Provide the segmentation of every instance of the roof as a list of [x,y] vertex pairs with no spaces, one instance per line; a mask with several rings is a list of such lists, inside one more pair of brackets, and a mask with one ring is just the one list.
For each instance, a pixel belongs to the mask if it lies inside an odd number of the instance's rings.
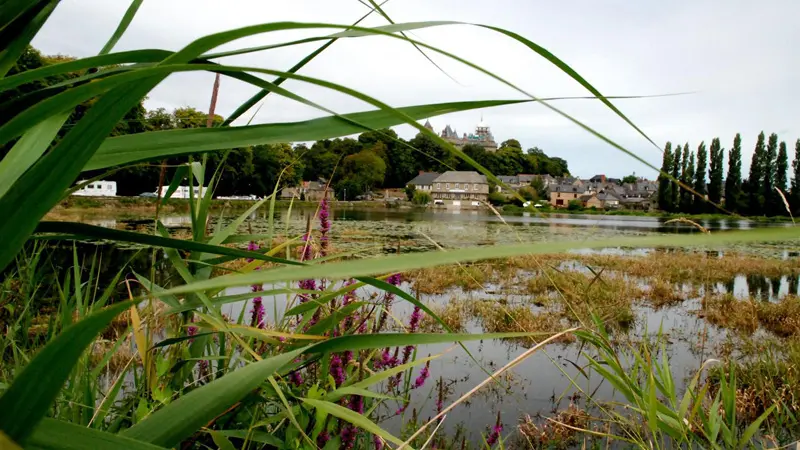
[[590,200],[591,198],[595,196],[595,194],[587,194],[579,197],[580,200],[584,202],[586,202]]
[[558,184],[560,185],[551,186],[550,188],[552,192],[572,192],[570,193],[584,192],[584,190],[578,187],[571,184]]
[[496,177],[502,182],[506,184],[517,184],[521,181],[519,176],[503,176],[501,175]]
[[620,196],[619,196],[613,191],[606,191],[602,192],[600,192],[597,196],[599,200],[604,201],[614,201],[614,200],[618,201],[620,200]]
[[422,172],[405,184],[410,185],[431,185],[434,180],[441,175],[436,172]]
[[485,176],[474,171],[447,171],[434,180],[436,182],[458,182],[475,183],[488,184]]

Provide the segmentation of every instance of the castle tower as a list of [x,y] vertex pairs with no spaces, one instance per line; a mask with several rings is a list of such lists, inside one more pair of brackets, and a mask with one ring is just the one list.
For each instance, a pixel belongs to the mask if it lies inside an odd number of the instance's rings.
[[424,127],[433,132],[433,128],[429,120],[426,120]]

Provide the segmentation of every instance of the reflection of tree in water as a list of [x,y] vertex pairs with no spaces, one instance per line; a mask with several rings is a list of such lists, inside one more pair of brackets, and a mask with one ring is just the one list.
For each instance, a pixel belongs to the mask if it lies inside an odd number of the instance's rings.
[[[76,251],[81,281],[86,282],[91,276],[93,287],[98,285],[98,298],[121,272],[111,302],[127,299],[128,295],[126,285],[122,282],[126,278],[134,278],[133,271],[149,278],[150,274],[152,250],[145,249],[121,248],[113,244],[76,242],[73,250],[73,242],[64,242],[51,245],[44,249],[39,268],[42,278],[42,285],[46,290],[38,294],[39,298],[55,300],[57,295],[57,284],[63,286],[67,277],[74,278],[75,254]],[[168,267],[163,257],[163,252],[159,251],[156,257],[155,283],[164,286]],[[131,284],[134,295],[139,295],[138,283]]]
[[735,290],[735,277],[724,283],[725,292],[729,294],[733,294]]
[[760,297],[764,301],[769,301],[769,290],[770,288],[768,280],[766,276],[755,274],[746,275],[746,282],[748,287],[748,291],[751,298]]
[[772,299],[777,300],[779,299],[782,276],[777,276],[779,277],[773,277],[770,279],[771,287],[772,291],[771,292]]
[[800,286],[800,277],[799,277],[795,275],[788,277],[789,287],[789,294],[797,296],[799,294],[798,289]]

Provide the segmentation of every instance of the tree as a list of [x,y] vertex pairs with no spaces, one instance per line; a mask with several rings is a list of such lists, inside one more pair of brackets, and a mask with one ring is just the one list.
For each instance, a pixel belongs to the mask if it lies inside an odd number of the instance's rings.
[[430,137],[426,135],[419,133],[408,143],[417,150],[415,157],[417,164],[416,170],[422,170],[438,172],[444,172],[450,170],[457,166],[457,161],[455,155],[447,149],[441,146]]
[[414,185],[408,184],[404,189],[404,191],[408,200],[408,201],[412,201],[416,192],[416,188]]
[[672,212],[676,212],[679,210],[680,202],[680,186],[678,183],[682,176],[682,149],[680,145],[676,145],[673,161],[672,172],[672,179],[674,180],[671,184],[671,200],[670,204],[672,208]]
[[638,179],[635,174],[633,174],[625,176],[622,180],[622,184],[633,184],[637,183]]
[[[776,163],[775,188],[780,190],[783,195],[787,195],[788,158],[786,143],[781,141],[779,145],[779,149]],[[785,215],[787,212],[782,199],[779,198],[778,208],[776,210],[776,214]],[[775,194],[778,195],[777,191]]]
[[548,195],[546,186],[541,176],[537,176],[532,179],[530,184],[531,188],[535,191],[538,198],[541,199],[547,199]]
[[762,184],[764,177],[763,160],[765,156],[765,136],[763,131],[759,134],[751,161],[750,169],[748,179],[748,201],[747,210],[749,215],[761,215],[763,212],[763,205],[764,199],[762,193]]
[[[682,183],[688,187],[691,187],[693,183],[695,170],[695,157],[694,152],[687,152],[688,148],[684,148],[684,160],[686,163],[686,168],[683,172]],[[686,213],[691,213],[693,210],[693,203],[694,197],[692,192],[688,189],[682,189],[681,198],[681,206],[680,211]]]
[[285,186],[295,186],[299,184],[305,171],[303,159],[300,157],[300,153],[287,144],[274,144],[272,145],[257,145],[252,148],[253,174],[250,184],[250,191],[245,193],[263,196],[271,194],[277,183],[279,188]]
[[800,211],[800,139],[797,139],[795,146],[795,155],[792,164],[793,173],[791,181],[791,205],[793,212]]
[[343,193],[346,188],[348,198],[354,198],[359,195],[365,194],[384,181],[386,165],[382,158],[368,150],[363,150],[356,154],[345,157],[342,166],[342,177],[336,185],[336,193]]
[[418,205],[426,205],[432,202],[432,196],[427,192],[419,191],[414,193],[411,200],[413,204]]
[[706,206],[705,200],[707,192],[706,185],[706,171],[708,159],[708,155],[704,141],[703,140],[698,147],[696,155],[696,166],[695,175],[693,183],[693,187],[696,195],[692,195],[692,212],[696,214],[703,213]]
[[737,133],[733,142],[733,146],[729,152],[728,170],[725,182],[725,206],[727,210],[734,213],[741,212],[743,208],[741,196],[742,192],[741,165],[741,135]]
[[672,198],[672,183],[667,175],[671,174],[673,167],[673,161],[672,144],[668,141],[665,145],[662,160],[662,164],[658,178],[658,188],[657,201],[659,209],[666,211],[673,211]]
[[521,152],[522,148],[522,147],[519,141],[515,139],[512,138],[504,141],[501,143],[500,148],[507,148],[509,147],[519,149]]
[[719,138],[713,138],[710,148],[709,179],[709,186],[708,197],[710,202],[716,205],[721,204],[723,185],[724,149],[723,151]]
[[763,176],[762,195],[764,199],[763,214],[771,216],[776,215],[779,211],[778,207],[780,201],[777,194],[774,190],[776,175],[776,165],[778,145],[778,137],[774,132],[769,136],[766,153],[763,159]]
[[573,199],[568,202],[568,207],[566,208],[570,211],[575,211],[582,210],[583,208],[583,203],[582,201],[577,199]]

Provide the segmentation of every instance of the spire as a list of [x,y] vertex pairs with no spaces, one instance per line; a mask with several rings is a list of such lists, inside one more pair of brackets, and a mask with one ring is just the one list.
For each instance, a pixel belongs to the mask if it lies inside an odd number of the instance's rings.
[[433,128],[429,120],[426,120],[424,127],[432,131],[433,131]]

